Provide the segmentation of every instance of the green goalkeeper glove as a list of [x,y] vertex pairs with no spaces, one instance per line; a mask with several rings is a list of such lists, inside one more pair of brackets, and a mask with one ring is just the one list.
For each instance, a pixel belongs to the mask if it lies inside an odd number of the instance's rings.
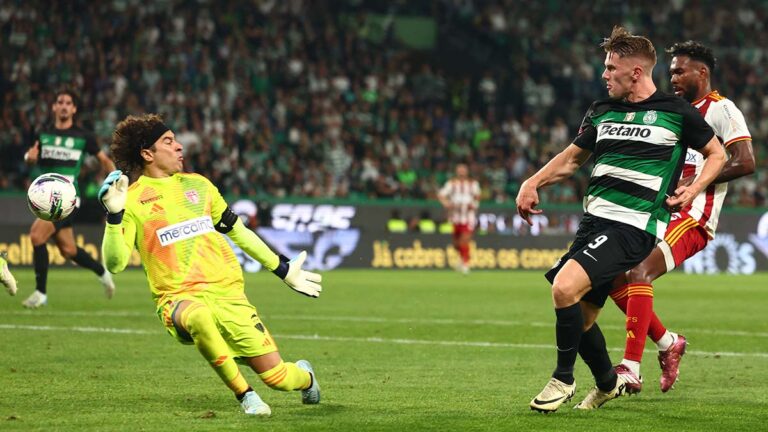
[[115,170],[106,177],[97,195],[99,201],[101,205],[107,213],[107,221],[111,224],[119,224],[122,220],[127,194],[128,185],[129,181],[127,176],[123,175],[121,170]]
[[319,297],[322,288],[320,284],[322,281],[322,276],[316,273],[303,270],[301,267],[307,256],[306,251],[303,251],[298,255],[289,261],[287,257],[280,255],[280,263],[273,273],[280,277],[291,289],[304,295],[315,298]]

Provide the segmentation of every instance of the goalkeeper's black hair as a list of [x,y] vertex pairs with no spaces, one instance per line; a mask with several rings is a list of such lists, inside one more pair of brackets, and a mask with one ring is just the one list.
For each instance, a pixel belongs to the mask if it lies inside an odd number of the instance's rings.
[[716,66],[717,62],[711,49],[697,41],[689,40],[688,41],[676,43],[665,51],[674,57],[682,55],[687,56],[691,59],[704,63],[709,69],[710,73],[712,73]]
[[112,136],[112,142],[110,149],[117,168],[123,171],[129,178],[132,183],[137,179],[143,170],[145,162],[141,155],[141,149],[150,148],[158,138],[157,134],[159,130],[168,130],[160,116],[156,114],[145,114],[138,116],[129,115],[118,124]]

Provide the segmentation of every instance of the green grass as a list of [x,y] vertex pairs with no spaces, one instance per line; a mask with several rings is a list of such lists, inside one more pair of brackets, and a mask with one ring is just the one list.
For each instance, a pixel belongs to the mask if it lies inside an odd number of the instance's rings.
[[[326,273],[323,296],[315,301],[294,293],[268,273],[247,277],[247,292],[276,338],[284,359],[308,358],[313,362],[323,389],[323,402],[317,406],[302,406],[297,393],[282,393],[267,389],[250,370],[245,375],[274,411],[269,419],[245,417],[232,396],[192,347],[180,345],[165,333],[155,314],[142,271],[132,271],[116,276],[118,291],[113,301],[104,300],[96,277],[83,270],[52,270],[49,276],[49,306],[37,311],[24,311],[18,303],[30,293],[34,278],[31,270],[14,270],[22,288],[18,298],[0,297],[0,430],[151,431],[245,430],[308,431],[394,430],[398,431],[451,430],[638,430],[764,430],[768,415],[768,323],[765,317],[767,274],[748,277],[668,275],[656,284],[656,310],[668,326],[685,334],[690,342],[677,388],[663,395],[658,388],[658,368],[654,353],[647,352],[643,369],[646,383],[640,396],[615,400],[595,412],[577,412],[569,408],[584,396],[593,383],[585,365],[577,363],[577,394],[573,403],[548,416],[529,411],[528,403],[544,386],[555,364],[554,318],[548,286],[539,272],[475,272],[465,278],[451,272],[384,271],[337,271]],[[609,304],[600,320],[615,363],[622,357],[623,318]]]

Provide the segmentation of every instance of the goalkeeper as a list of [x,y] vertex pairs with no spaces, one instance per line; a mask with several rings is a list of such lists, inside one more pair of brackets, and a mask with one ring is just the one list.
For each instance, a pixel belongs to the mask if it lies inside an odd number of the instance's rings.
[[310,363],[304,360],[293,363],[283,361],[274,340],[245,295],[242,271],[234,254],[221,234],[226,234],[247,253],[282,279],[291,288],[310,297],[319,297],[321,276],[301,269],[306,253],[302,253],[292,260],[277,255],[231,211],[215,186],[202,175],[182,173],[182,146],[158,115],[147,114],[140,116],[129,116],[116,126],[111,147],[118,170],[108,176],[97,196],[108,214],[102,247],[106,268],[114,274],[125,269],[134,246],[138,249],[157,308],[157,314],[168,332],[181,343],[194,344],[226,385],[232,390],[246,414],[269,415],[271,411],[241,374],[236,361],[249,365],[268,387],[282,391],[301,390],[303,404],[317,404],[320,399],[320,389]]

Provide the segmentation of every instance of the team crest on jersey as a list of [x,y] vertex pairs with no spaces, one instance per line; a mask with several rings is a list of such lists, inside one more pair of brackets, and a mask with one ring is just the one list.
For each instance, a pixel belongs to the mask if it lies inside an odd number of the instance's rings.
[[198,204],[199,202],[199,196],[196,190],[187,190],[189,191],[185,191],[185,195],[188,200],[192,203],[194,204]]
[[626,122],[630,122],[634,120],[636,112],[629,112],[627,113],[626,114],[624,120]]
[[657,119],[657,114],[655,110],[649,110],[651,111],[647,111],[643,117],[643,122],[646,124],[650,124],[648,125],[655,123]]

